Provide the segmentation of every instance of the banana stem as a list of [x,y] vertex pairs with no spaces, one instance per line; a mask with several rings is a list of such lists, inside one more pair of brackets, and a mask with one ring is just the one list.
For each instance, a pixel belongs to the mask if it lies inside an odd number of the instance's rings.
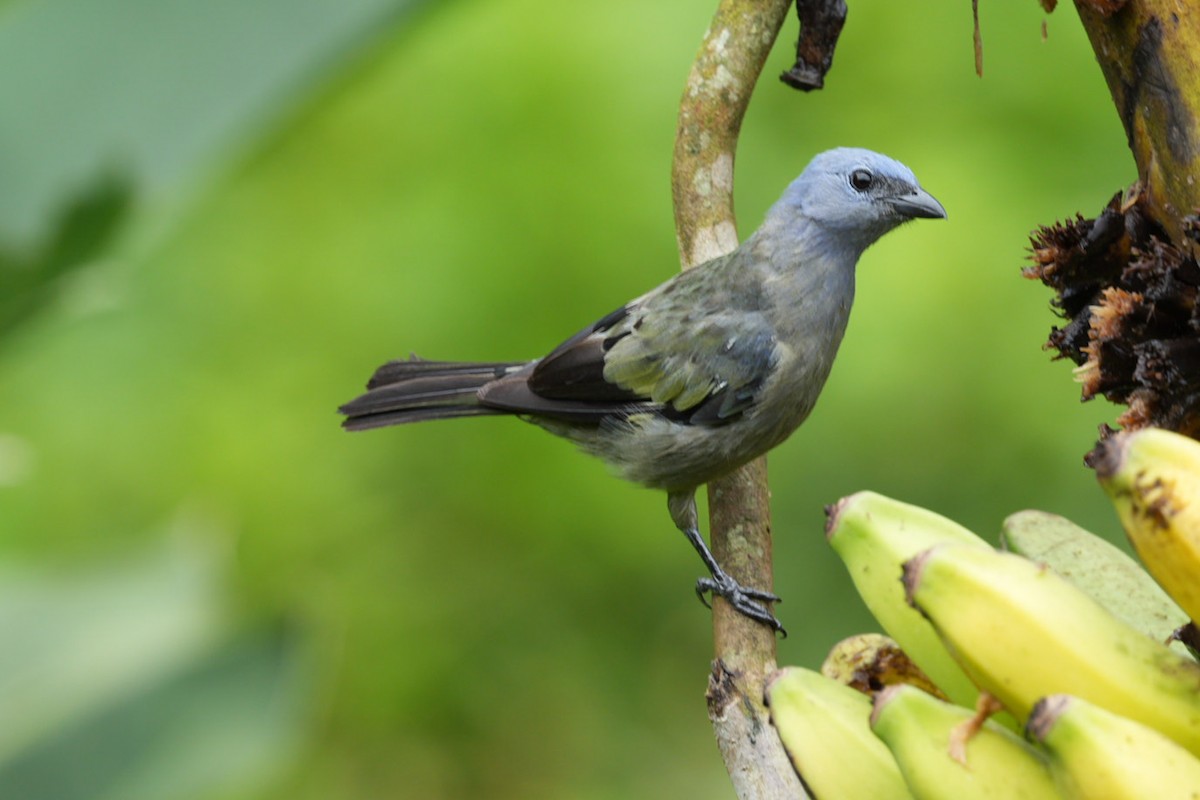
[[1183,218],[1200,207],[1200,182],[1193,179],[1200,169],[1200,8],[1173,0],[1074,0],[1081,20],[1089,37],[1127,135],[1151,216],[1160,223],[1176,243],[1183,242]]
[[[790,7],[790,0],[721,0],[690,72],[680,108],[672,174],[677,240],[684,269],[733,250],[738,243],[733,204],[733,167],[739,130],[755,84]],[[775,632],[738,613],[720,598],[713,599],[715,659],[708,694],[709,715],[720,750],[738,797],[742,800],[807,797],[761,702],[766,679],[776,668]],[[765,457],[708,486],[711,550],[728,573],[743,585],[772,589],[770,522]]]

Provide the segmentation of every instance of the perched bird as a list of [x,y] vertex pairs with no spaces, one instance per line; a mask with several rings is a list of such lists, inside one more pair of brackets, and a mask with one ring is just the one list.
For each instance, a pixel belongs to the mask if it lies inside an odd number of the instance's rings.
[[681,273],[581,330],[540,359],[508,362],[454,362],[411,359],[387,362],[374,373],[364,394],[340,407],[345,429],[356,430],[445,418],[505,414],[518,416],[572,442],[610,464],[622,478],[667,492],[671,518],[702,558],[712,577],[699,579],[696,592],[722,596],[740,612],[778,630],[780,626],[765,604],[779,599],[771,593],[740,585],[721,568],[700,536],[695,499],[696,488],[764,454],[787,438],[813,410],[842,340],[854,295],[856,263],[865,249],[890,230],[913,218],[945,218],[943,206],[922,188],[907,166],[865,149],[839,148],[817,155],[769,211],[762,226],[734,251]]

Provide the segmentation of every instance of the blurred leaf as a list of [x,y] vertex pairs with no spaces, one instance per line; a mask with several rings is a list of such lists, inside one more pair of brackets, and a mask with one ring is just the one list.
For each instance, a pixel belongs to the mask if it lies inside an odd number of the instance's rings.
[[52,232],[32,256],[24,257],[14,252],[0,251],[0,338],[39,309],[52,298],[60,278],[98,258],[115,238],[128,216],[134,191],[122,176],[105,175],[76,197],[70,198],[67,206],[59,215]]
[[[50,297],[55,278],[100,256],[130,214],[133,185],[153,204],[189,189],[234,149],[255,137],[310,94],[314,85],[326,80],[332,68],[388,27],[389,18],[420,0],[345,0],[336,4],[310,0],[216,0],[206,3],[157,3],[150,0],[47,0],[14,5],[0,14],[0,175],[0,336],[26,318]],[[120,178],[94,179],[119,163]]]
[[0,764],[54,732],[121,696],[155,681],[206,651],[217,638],[220,620],[216,568],[210,553],[177,545],[155,555],[82,574],[65,573],[50,575],[8,565],[0,566],[0,696],[4,722],[0,727]]
[[162,553],[83,574],[45,575],[8,566],[0,570],[0,673],[0,797],[28,800],[85,798],[188,798],[261,777],[292,749],[307,687],[301,668],[297,637],[281,628],[258,630],[233,639],[225,631],[217,553],[201,544],[214,539],[189,529]]
[[162,681],[145,686],[77,725],[68,727],[7,764],[0,764],[0,796],[27,800],[141,800],[171,800],[203,796],[267,776],[291,752],[303,706],[301,700],[306,686],[294,637],[281,629],[248,635],[213,650],[193,664]]
[[119,162],[137,185],[156,195],[177,183],[196,180],[201,171],[302,99],[315,83],[327,79],[330,68],[386,28],[391,16],[416,3],[412,0],[344,0],[335,4],[314,0],[214,0],[204,3],[161,3],[150,0],[44,0],[13,5],[0,16],[0,132],[0,239],[21,247],[41,235],[45,220],[97,172]]

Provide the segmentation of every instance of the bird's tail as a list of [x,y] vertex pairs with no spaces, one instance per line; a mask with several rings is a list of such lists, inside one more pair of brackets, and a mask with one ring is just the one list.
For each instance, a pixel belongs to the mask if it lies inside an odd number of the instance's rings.
[[414,356],[409,359],[388,362],[378,369],[367,384],[367,392],[340,407],[339,411],[347,417],[341,422],[345,429],[355,431],[428,420],[508,413],[501,410],[480,405],[477,394],[480,387],[517,369],[524,367],[529,362],[461,362],[427,361]]

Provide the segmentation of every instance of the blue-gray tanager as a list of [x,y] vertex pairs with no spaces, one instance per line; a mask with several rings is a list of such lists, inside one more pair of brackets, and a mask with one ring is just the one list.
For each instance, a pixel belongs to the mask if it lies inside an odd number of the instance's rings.
[[767,214],[763,225],[734,251],[681,273],[587,327],[538,360],[494,363],[426,361],[415,357],[383,364],[369,381],[367,392],[341,407],[346,429],[354,430],[453,417],[514,414],[572,442],[609,463],[625,479],[666,491],[672,520],[699,553],[712,577],[698,580],[697,593],[723,596],[743,614],[778,629],[780,625],[765,605],[778,597],[737,583],[715,561],[699,532],[694,494],[698,487],[760,456],[786,439],[813,410],[843,337],[854,295],[856,263],[865,249],[890,230],[913,218],[945,218],[943,206],[922,188],[907,166],[865,149],[838,148],[816,156]]

